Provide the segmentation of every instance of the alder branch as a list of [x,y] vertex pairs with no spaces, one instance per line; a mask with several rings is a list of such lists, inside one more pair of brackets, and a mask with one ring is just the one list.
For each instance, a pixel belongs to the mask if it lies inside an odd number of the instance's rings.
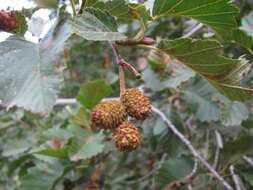
[[165,152],[162,157],[161,158],[161,159],[152,170],[142,177],[136,180],[128,182],[125,182],[125,184],[130,185],[142,182],[147,178],[149,178],[149,177],[154,175],[161,167],[167,157],[167,155]]
[[119,68],[119,74],[120,88],[120,97],[123,97],[121,96],[125,93],[126,89],[126,86],[125,75],[123,67],[120,65]]
[[70,2],[73,13],[74,16],[77,16],[77,13],[75,8],[75,4],[74,0],[70,0]]
[[[172,131],[188,148],[196,159],[206,167],[213,175],[217,180],[219,180],[222,185],[228,190],[233,190],[233,189],[229,183],[220,175],[198,152],[193,146],[189,140],[176,128],[166,116],[163,112],[158,109],[154,107],[152,107],[152,111],[162,119],[163,121]],[[74,99],[59,99],[56,103],[55,105],[64,105],[64,103],[67,104],[75,104],[78,102]]]
[[116,58],[116,62],[117,64],[125,69],[129,70],[132,74],[133,73],[136,78],[140,78],[141,76],[141,75],[134,66],[128,63],[124,60],[119,52],[117,45],[113,43],[110,43],[111,46],[114,54]]
[[192,172],[188,175],[185,177],[184,181],[192,181],[192,180],[195,176],[197,172],[198,168],[198,163],[196,159],[194,165]]
[[60,98],[62,99],[57,99],[55,103],[55,106],[59,106],[70,105],[77,105],[78,103],[76,99]]
[[144,37],[144,38],[138,41],[139,40],[129,39],[122,41],[116,41],[117,46],[118,45],[124,46],[128,46],[143,45],[154,45],[156,43],[155,39],[154,39],[150,37]]
[[192,185],[191,187],[192,182],[196,176],[197,171],[198,167],[198,162],[195,158],[195,161],[193,169],[191,173],[182,179],[174,182],[172,182],[169,184],[168,185],[168,190],[171,189],[177,188],[175,189],[177,189],[186,185],[187,185],[188,190],[189,189],[192,189]]
[[87,0],[82,0],[80,8],[78,14],[82,14],[86,6]]
[[[217,170],[219,162],[220,154],[220,149],[224,148],[223,147],[223,140],[220,134],[217,130],[215,130],[215,134],[217,146],[216,148],[214,160],[212,167],[216,170]],[[211,176],[209,180],[210,184],[213,178],[213,176]]]
[[232,178],[235,184],[236,190],[244,190],[245,189],[242,183],[241,184],[241,179],[239,177],[235,172],[234,169],[235,171],[234,165],[231,165],[229,168]]
[[213,166],[214,169],[217,169],[219,160],[220,153],[220,149],[224,148],[223,147],[223,142],[222,138],[220,134],[216,129],[215,131],[215,135],[217,144],[217,148],[216,149],[214,161]]
[[[176,128],[166,116],[163,112],[156,108],[152,106],[152,109],[153,113],[159,116],[170,130],[185,144],[195,158],[212,173],[212,175],[228,190],[233,190],[233,187],[216,171],[198,152],[193,146],[189,140]],[[74,105],[78,102],[74,99],[59,99],[56,103],[55,105],[59,105],[70,104]]]
[[116,62],[119,66],[119,75],[120,91],[120,96],[123,96],[121,95],[125,92],[126,86],[125,75],[123,65],[121,64],[122,58],[116,45],[117,44],[111,43],[110,44],[111,46],[114,54],[116,58]]
[[168,120],[165,114],[158,109],[154,107],[152,107],[152,111],[160,117],[167,126],[169,128],[170,128],[173,133],[186,145],[196,159],[206,167],[221,184],[228,190],[233,190],[233,187],[210,165],[198,152],[193,146],[189,140],[172,124],[170,120]]

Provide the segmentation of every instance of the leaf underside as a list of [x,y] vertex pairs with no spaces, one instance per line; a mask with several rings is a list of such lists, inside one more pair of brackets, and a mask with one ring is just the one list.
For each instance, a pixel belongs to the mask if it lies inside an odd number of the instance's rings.
[[44,53],[41,54],[39,46],[33,43],[27,41],[23,39],[15,37],[11,37],[5,41],[0,44],[0,55],[1,53],[0,62],[0,98],[3,102],[3,104],[10,108],[14,106],[18,106],[34,112],[46,112],[53,106],[55,101],[57,97],[58,89],[59,84],[61,80],[60,76],[55,70],[52,64],[49,63],[47,59],[43,59]]
[[244,101],[252,98],[253,89],[245,88],[240,86],[241,84],[242,75],[248,67],[248,63],[244,60],[236,59],[230,59],[222,56],[222,47],[217,41],[211,40],[203,40],[181,39],[177,39],[175,40],[165,40],[161,41],[158,45],[158,49],[164,52],[177,59],[190,68],[209,81],[218,91],[232,100]]
[[113,41],[122,40],[126,38],[122,33],[118,32],[117,31],[117,25],[115,19],[108,12],[99,10],[100,9],[89,8],[81,15],[76,17],[68,22],[76,34],[86,39],[86,40],[101,41]]
[[86,7],[91,7],[96,8],[101,10],[105,10],[109,12],[110,12],[110,14],[117,17],[118,19],[123,20],[127,20],[131,19],[131,16],[128,11],[128,5],[125,0],[111,0],[104,2],[103,2],[99,0],[90,0],[88,1],[87,2]]

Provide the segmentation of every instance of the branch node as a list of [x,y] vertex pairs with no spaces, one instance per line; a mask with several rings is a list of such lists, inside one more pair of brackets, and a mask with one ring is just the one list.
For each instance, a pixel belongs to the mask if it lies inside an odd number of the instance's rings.
[[124,46],[128,46],[143,45],[154,45],[156,42],[156,40],[150,37],[145,37],[140,40],[135,40],[130,38],[126,40],[122,41],[116,41],[116,44],[119,45]]

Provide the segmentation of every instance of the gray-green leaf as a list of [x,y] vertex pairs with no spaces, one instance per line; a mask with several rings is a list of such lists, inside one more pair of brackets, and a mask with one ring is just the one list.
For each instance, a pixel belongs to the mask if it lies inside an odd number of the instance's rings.
[[48,55],[44,54],[41,54],[40,47],[37,45],[20,38],[15,37],[11,37],[5,41],[0,44],[0,55],[1,53],[0,62],[0,98],[7,107],[10,108],[14,106],[18,106],[34,112],[48,112],[53,105],[57,97],[58,89],[59,84],[61,80],[54,67],[45,57]]
[[122,33],[117,32],[117,25],[114,18],[107,12],[96,9],[88,9],[80,16],[78,16],[69,21],[69,23],[76,34],[88,40],[97,41],[113,41],[122,40],[126,38]]
[[193,168],[194,162],[188,158],[186,157],[182,157],[178,158],[167,160],[162,164],[161,168],[158,172],[155,178],[156,183],[158,187],[161,187],[158,189],[162,189],[171,182],[181,180],[185,177],[190,174]]
[[83,84],[81,87],[77,98],[80,103],[86,108],[90,109],[98,103],[105,97],[110,95],[112,92],[112,91],[111,87],[107,84],[106,84],[104,80],[95,80],[97,81],[93,81]]
[[222,51],[222,47],[217,41],[211,40],[200,40],[184,39],[180,38],[175,40],[164,40],[159,43],[158,47],[160,50],[177,59],[190,68],[206,79],[221,93],[231,99],[241,101],[247,100],[252,98],[253,90],[248,88],[241,87],[241,83],[242,75],[249,65],[248,62],[242,59],[232,59],[221,56]]

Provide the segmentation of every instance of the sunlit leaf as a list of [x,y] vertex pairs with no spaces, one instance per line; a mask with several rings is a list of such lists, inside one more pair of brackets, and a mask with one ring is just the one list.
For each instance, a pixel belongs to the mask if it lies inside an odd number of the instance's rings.
[[157,17],[166,16],[181,16],[195,19],[209,26],[222,36],[225,38],[231,38],[232,32],[237,26],[236,20],[235,18],[238,14],[238,9],[232,4],[230,0],[190,0],[192,1],[186,0],[155,0],[153,11],[153,16]]

